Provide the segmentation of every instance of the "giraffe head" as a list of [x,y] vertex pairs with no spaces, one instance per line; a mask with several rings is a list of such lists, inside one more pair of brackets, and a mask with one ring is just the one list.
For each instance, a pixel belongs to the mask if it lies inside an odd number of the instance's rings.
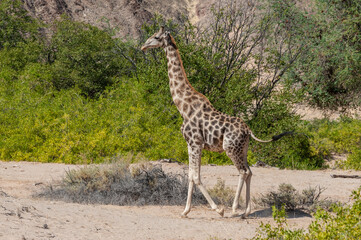
[[164,26],[162,26],[158,32],[154,34],[149,38],[147,40],[141,48],[142,51],[145,51],[150,48],[156,48],[163,47],[163,48],[171,44],[175,46],[173,37],[171,36],[169,31],[165,31],[164,28]]

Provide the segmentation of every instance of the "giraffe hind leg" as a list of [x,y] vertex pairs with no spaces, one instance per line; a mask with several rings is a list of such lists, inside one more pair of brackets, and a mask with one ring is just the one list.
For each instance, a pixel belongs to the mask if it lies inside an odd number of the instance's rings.
[[250,197],[250,186],[252,175],[252,173],[247,163],[247,168],[246,172],[247,176],[246,181],[246,208],[245,212],[242,216],[242,218],[246,218],[250,213],[251,212]]
[[232,161],[238,170],[239,172],[239,179],[234,200],[232,206],[232,216],[239,216],[236,212],[237,209],[239,205],[239,201],[241,192],[243,188],[244,182],[246,182],[246,208],[245,213],[241,216],[246,218],[249,214],[251,210],[250,201],[250,185],[252,173],[248,165],[247,160],[247,156],[248,144],[246,144],[241,148],[241,152],[238,148],[229,148],[226,150],[227,156],[229,156]]
[[239,205],[240,194],[242,190],[244,182],[244,173],[241,173],[240,171],[239,179],[238,183],[234,200],[232,206],[232,216],[237,216],[237,215],[236,211]]

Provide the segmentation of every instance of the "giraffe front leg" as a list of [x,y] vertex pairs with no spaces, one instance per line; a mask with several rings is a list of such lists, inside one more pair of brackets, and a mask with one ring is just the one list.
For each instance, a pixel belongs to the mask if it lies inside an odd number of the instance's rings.
[[[197,145],[195,146],[188,146],[189,158],[189,181],[191,181],[195,184],[196,184],[210,205],[212,209],[213,210],[214,210],[222,216],[224,215],[224,209],[220,208],[216,205],[206,189],[201,182],[200,171],[201,156],[202,150],[202,146]],[[187,201],[186,210],[187,210],[188,203]],[[188,193],[189,195],[189,190]]]
[[206,189],[203,185],[204,184],[200,183],[200,181],[198,186],[200,190],[210,205],[212,209],[213,210],[214,210],[223,217],[224,215],[224,208],[222,207],[220,208],[216,205]]
[[191,203],[193,190],[194,184],[193,180],[189,178],[188,192],[186,205],[185,209],[181,215],[182,218],[186,218],[188,213],[190,212],[191,207]]

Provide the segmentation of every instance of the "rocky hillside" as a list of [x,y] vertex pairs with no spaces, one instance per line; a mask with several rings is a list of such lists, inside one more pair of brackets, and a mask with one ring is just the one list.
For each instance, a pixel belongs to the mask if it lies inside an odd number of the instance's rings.
[[193,23],[200,21],[206,14],[214,0],[210,1],[202,0],[169,0],[165,1],[157,0],[23,0],[25,7],[32,15],[45,22],[49,23],[58,18],[64,14],[77,21],[85,22],[100,27],[106,27],[109,21],[110,26],[118,28],[119,32],[118,36],[123,37],[135,37],[139,36],[139,29],[143,23],[149,21],[156,14],[161,14],[167,19],[172,19],[176,21],[181,20],[183,15],[189,17]]

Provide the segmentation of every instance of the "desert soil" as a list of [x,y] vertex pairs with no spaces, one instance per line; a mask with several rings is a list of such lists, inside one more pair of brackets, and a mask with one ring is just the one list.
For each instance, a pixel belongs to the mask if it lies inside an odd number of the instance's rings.
[[[20,162],[0,162],[0,239],[95,239],[209,239],[213,238],[224,239],[241,239],[252,238],[256,233],[257,228],[261,222],[273,222],[270,209],[253,209],[252,213],[248,219],[230,218],[231,209],[226,209],[225,217],[221,217],[206,206],[197,206],[193,208],[187,219],[179,218],[184,206],[140,206],[85,205],[32,198],[33,194],[52,181],[61,179],[66,170],[82,167],[73,165]],[[329,174],[357,174],[361,176],[361,172],[334,170],[310,171],[282,170],[275,168],[268,168],[252,167],[253,175],[251,186],[251,195],[256,198],[262,193],[277,189],[280,183],[290,183],[299,191],[309,187],[321,186],[327,189],[320,196],[344,202],[350,202],[350,192],[361,185],[360,179],[351,179],[331,178]],[[207,187],[211,187],[217,182],[217,178],[223,178],[228,186],[235,188],[237,183],[237,170],[232,166],[202,166],[202,180]],[[312,221],[312,217],[305,213],[300,212],[289,215],[289,225],[296,228],[305,227]],[[167,172],[179,172],[186,170],[187,166],[174,163],[162,163],[163,169]]]

